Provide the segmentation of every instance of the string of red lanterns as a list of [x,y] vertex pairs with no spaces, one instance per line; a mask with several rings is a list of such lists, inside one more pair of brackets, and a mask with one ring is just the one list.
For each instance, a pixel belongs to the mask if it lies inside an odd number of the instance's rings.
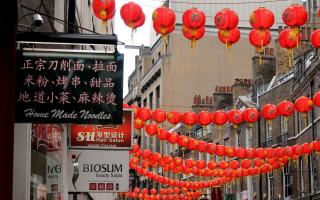
[[129,108],[133,109],[134,113],[135,120],[134,124],[136,129],[140,130],[145,126],[145,122],[149,120],[155,121],[157,123],[162,123],[167,120],[170,124],[175,125],[181,122],[185,124],[189,128],[194,125],[198,124],[202,126],[206,126],[212,123],[218,126],[219,128],[228,122],[234,125],[236,129],[238,125],[244,122],[247,122],[250,128],[257,120],[258,122],[260,116],[269,122],[279,116],[281,116],[286,119],[292,115],[295,110],[303,114],[304,118],[306,114],[312,110],[313,105],[320,107],[320,92],[316,92],[312,99],[308,97],[302,96],[296,99],[294,103],[285,100],[278,103],[277,105],[269,104],[262,106],[260,115],[259,111],[255,108],[247,108],[243,111],[233,109],[227,112],[222,110],[218,110],[212,113],[205,111],[200,112],[198,115],[192,111],[188,111],[182,114],[177,111],[172,111],[167,113],[161,109],[157,109],[152,111],[148,108],[140,108],[134,105],[130,106],[126,104],[123,105],[124,108]]
[[[228,161],[221,160],[223,161],[218,162],[211,160],[207,162],[203,160],[198,160],[196,161],[191,158],[185,160],[180,157],[173,157],[169,155],[162,156],[161,154],[156,152],[154,153],[147,149],[142,151],[139,148],[139,146],[135,145],[135,152],[130,153],[135,157],[131,157],[130,163],[130,167],[133,168],[141,167],[142,169],[146,169],[150,167],[155,168],[161,167],[164,172],[170,171],[176,174],[182,173],[188,176],[191,172],[194,175],[204,177],[210,177],[227,176],[225,170],[232,169],[235,175],[235,171],[239,169],[241,171],[248,170],[249,174],[253,175],[261,171],[260,167],[261,167],[265,164],[271,165],[273,169],[277,169],[286,165],[289,159],[296,160],[297,158],[296,154],[291,154],[290,157],[286,156],[281,150],[281,155],[278,157],[274,157],[275,151],[272,149],[267,149],[267,156],[258,156],[261,158],[249,159],[244,158],[240,161],[236,160]],[[140,166],[140,158],[142,158]]]
[[159,198],[163,200],[178,199],[183,199],[191,197],[189,198],[195,199],[199,198],[202,194],[201,191],[197,190],[189,190],[185,187],[181,188],[181,189],[177,187],[171,188],[161,188],[158,192],[157,189],[153,188],[149,190],[148,188],[142,188],[142,189],[135,187],[131,192],[129,189],[129,191],[125,193],[126,197],[129,197],[141,199],[159,199]]
[[[279,36],[279,42],[282,47],[288,49],[288,54],[292,53],[292,49],[298,46],[300,42],[300,27],[304,25],[308,19],[308,14],[306,10],[302,5],[292,4],[283,11],[282,16],[283,21],[289,28],[282,31]],[[270,32],[267,30],[274,24],[274,16],[272,12],[266,8],[260,6],[251,13],[249,21],[253,29],[249,35],[249,40],[252,45],[255,46],[260,55],[262,54],[263,48],[269,44],[271,39]],[[218,34],[219,40],[229,48],[240,39],[240,32],[237,28],[239,20],[237,13],[229,8],[226,8],[217,12],[214,18],[214,24],[219,29]],[[183,24],[182,32],[185,37],[191,41],[192,47],[194,46],[196,40],[202,38],[205,33],[205,28],[204,26],[206,19],[204,12],[197,8],[193,7],[185,11],[182,18]],[[166,35],[170,33],[174,30],[176,17],[174,12],[169,8],[163,6],[155,9],[152,15],[154,31],[163,36],[164,42],[166,42]],[[143,25],[145,21],[145,16],[141,7],[137,4],[133,2],[129,2],[122,6],[120,12],[122,18],[125,24],[130,28],[135,29]],[[109,0],[105,1],[99,0],[94,0],[92,5],[95,16],[105,22],[113,18],[115,11],[115,0]],[[312,45],[316,48],[320,48],[320,42],[315,38],[320,37],[320,31],[316,30],[312,32],[311,41]],[[289,67],[291,64],[291,58],[289,61]]]
[[221,156],[226,156],[231,158],[236,157],[241,159],[246,158],[250,159],[254,158],[258,158],[262,159],[274,157],[281,157],[284,155],[291,157],[290,152],[297,148],[302,150],[300,151],[296,151],[295,155],[299,156],[302,154],[309,154],[313,151],[318,153],[320,150],[320,141],[314,141],[310,143],[306,143],[298,145],[283,147],[271,148],[273,147],[263,148],[249,148],[237,147],[237,148],[229,146],[219,145],[213,143],[209,143],[185,136],[186,135],[180,135],[174,132],[170,132],[164,128],[160,128],[155,124],[148,124],[145,129],[147,134],[153,137],[157,137],[161,141],[166,141],[173,145],[177,145],[185,149],[187,148],[191,151],[198,151],[202,153],[207,153],[211,155],[216,154],[214,155]]

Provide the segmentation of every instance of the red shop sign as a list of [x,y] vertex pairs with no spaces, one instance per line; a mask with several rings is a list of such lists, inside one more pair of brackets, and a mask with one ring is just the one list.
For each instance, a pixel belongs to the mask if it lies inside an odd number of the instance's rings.
[[124,109],[123,116],[122,121],[123,119],[123,125],[72,125],[71,129],[70,142],[70,148],[89,149],[131,149],[133,141],[133,114],[132,110],[128,109]]

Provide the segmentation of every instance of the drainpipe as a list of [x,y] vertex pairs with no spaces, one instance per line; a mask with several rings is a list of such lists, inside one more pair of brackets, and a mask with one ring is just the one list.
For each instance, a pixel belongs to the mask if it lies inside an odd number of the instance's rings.
[[[259,174],[259,199],[261,200],[263,199],[262,186],[262,176],[263,175]],[[258,122],[258,128],[257,126],[258,132],[257,130],[258,134],[258,147],[261,147],[261,127],[260,120],[262,119],[259,119]],[[260,113],[260,110],[259,111]]]
[[[312,181],[313,177],[313,166],[310,166],[313,162],[313,153],[312,153],[310,158],[309,161],[309,170],[311,167],[310,174],[309,183],[310,187],[309,188],[309,192],[310,194],[309,199],[312,200],[312,187],[313,187],[311,179]],[[315,116],[314,109],[313,107],[311,111],[312,133],[312,140],[314,141],[316,138],[316,126],[314,120],[315,122]],[[315,92],[314,82],[312,79],[309,83],[310,87],[310,95],[311,99],[313,97]]]

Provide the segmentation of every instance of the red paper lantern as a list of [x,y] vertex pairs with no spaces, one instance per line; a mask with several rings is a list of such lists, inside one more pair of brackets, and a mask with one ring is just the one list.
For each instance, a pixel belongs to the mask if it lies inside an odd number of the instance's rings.
[[160,128],[158,132],[158,135],[157,136],[159,140],[164,141],[162,140],[167,140],[169,134],[167,130],[162,128]]
[[320,141],[313,141],[311,144],[312,150],[318,152],[320,151]]
[[237,157],[242,159],[246,157],[246,149],[242,147],[238,147],[237,149],[236,147],[236,155]]
[[208,142],[206,151],[208,154],[212,154],[211,155],[215,153],[216,149],[216,144],[212,143],[209,143]]
[[235,128],[236,128],[238,124],[242,123],[243,120],[241,111],[239,110],[238,110],[232,109],[234,110],[230,110],[228,113],[228,118],[229,122],[233,124]]
[[216,148],[216,155],[220,156],[224,156],[226,152],[225,146],[221,145],[217,145]]
[[206,164],[204,160],[198,160],[196,163],[196,167],[199,169],[204,169],[206,166]]
[[189,39],[190,41],[191,39],[191,47],[192,49],[195,45],[197,40],[201,39],[204,36],[205,32],[205,28],[204,26],[197,29],[191,29],[185,26],[182,27],[182,32],[185,38]]
[[197,149],[198,147],[199,141],[193,138],[189,138],[188,145],[188,149],[192,151],[193,150]]
[[259,111],[255,108],[247,108],[242,112],[243,120],[250,124],[254,123],[255,122],[259,119]]
[[238,24],[239,20],[238,16],[235,11],[232,10],[228,8],[224,8],[224,9],[220,11],[215,15],[214,22],[216,27],[221,30],[230,30],[236,28]]
[[274,23],[274,16],[272,12],[266,8],[264,7],[260,7],[256,9],[252,12],[252,13],[250,17],[250,23],[253,28],[258,29],[269,29]]
[[261,167],[264,163],[265,162],[261,159],[258,159],[258,158],[254,160],[254,165],[257,167]]
[[283,11],[282,18],[284,22],[287,26],[289,26],[294,29],[295,29],[295,33],[298,33],[299,31],[299,27],[304,25],[307,22],[308,18],[308,14],[304,6],[296,4],[294,4],[290,6]]
[[190,159],[186,159],[188,160],[185,160],[185,166],[188,168],[192,168],[195,164],[194,160]]
[[247,168],[251,167],[251,160],[247,159],[245,159],[241,161],[241,167],[245,169],[249,169]]
[[204,26],[206,21],[206,17],[204,13],[204,12],[199,9],[195,8],[190,8],[184,12],[182,17],[183,25],[189,28],[190,29],[197,29]]
[[149,194],[149,190],[147,188],[143,188],[142,190],[142,194]]
[[257,148],[259,149],[256,149],[257,157],[258,158],[262,159],[266,158],[266,153],[265,149],[261,148]]
[[233,169],[238,169],[240,166],[239,162],[236,160],[232,160],[230,163],[230,168]]
[[152,154],[151,158],[153,162],[159,162],[161,160],[162,156],[160,153],[156,152]]
[[301,38],[299,33],[297,34],[294,33],[292,29],[284,29],[284,30],[280,32],[279,38],[279,42],[280,46],[284,48],[289,49],[289,50],[294,48],[298,46],[300,42]]
[[196,113],[189,111],[187,113],[186,111],[183,115],[182,122],[185,124],[189,127],[194,125],[194,123],[195,125],[197,121],[197,117]]
[[211,113],[207,111],[201,111],[198,115],[198,123],[203,126],[207,126],[208,125],[212,122],[211,119]]
[[181,122],[181,118],[182,118],[180,113],[177,111],[172,111],[167,114],[167,119],[170,123],[175,125]]
[[134,121],[134,125],[135,129],[138,129],[139,130],[143,128],[145,124],[145,122],[139,118],[136,118]]
[[142,108],[140,109],[138,114],[140,119],[144,121],[146,121],[150,119],[152,114],[150,109],[148,108]]
[[144,151],[143,149],[143,159],[149,159],[151,157],[152,153],[149,149],[145,149]]
[[214,161],[209,161],[207,165],[210,170],[213,170],[217,168],[217,163]]
[[267,104],[263,106],[261,111],[262,115],[265,120],[272,120],[277,117],[278,113],[277,112],[277,107],[275,105],[271,104]]
[[198,151],[202,152],[206,152],[208,143],[204,141],[199,141],[198,147]]
[[293,145],[292,148],[293,153],[298,156],[300,156],[302,154],[302,150],[300,145]]
[[310,37],[310,39],[311,43],[314,48],[320,48],[320,29],[317,29],[313,31]]
[[301,153],[305,155],[307,155],[311,154],[312,150],[312,145],[308,143],[305,143],[301,145]]
[[170,165],[168,164],[172,163],[173,159],[170,155],[166,155],[163,157],[163,161],[164,159],[165,164]]
[[284,152],[285,150],[285,155],[288,157],[292,157],[294,153],[292,147],[291,146],[287,146],[286,148],[285,146]]
[[227,49],[230,49],[234,43],[236,43],[240,38],[240,32],[238,28],[234,28],[227,32],[222,30],[219,30],[218,33],[218,37],[220,41],[224,44],[226,44]]
[[226,151],[225,155],[232,158],[233,157],[236,155],[236,151],[234,147],[226,147]]
[[174,30],[176,17],[174,12],[169,8],[163,6],[163,7],[158,8],[154,11],[152,15],[153,25],[154,28],[157,33],[162,35],[163,41],[165,44],[166,42],[166,36]]
[[110,19],[114,16],[115,12],[115,1],[113,0],[93,0],[92,5],[93,10],[96,17],[104,21],[106,21]]
[[166,119],[166,112],[160,109],[157,109],[153,111],[152,116],[152,120],[158,122],[156,123],[161,123],[165,121]]
[[311,99],[308,97],[302,96],[298,98],[297,98],[294,103],[295,108],[298,112],[302,113],[306,113],[311,111],[313,103]]
[[288,117],[292,115],[293,114],[295,109],[293,103],[288,101],[284,101],[280,102],[277,106],[277,110],[278,114],[284,117]]
[[183,163],[183,159],[180,157],[176,157],[173,159],[173,163],[177,166],[181,166]]
[[254,29],[250,31],[249,36],[249,40],[252,45],[256,47],[256,48],[259,53],[259,54],[263,53],[264,47],[265,47],[270,44],[271,39],[271,35],[269,30]]
[[180,137],[179,135],[178,145],[181,147],[187,147],[188,146],[188,142],[189,140],[187,136],[181,135]]
[[148,135],[153,136],[157,134],[158,132],[158,126],[155,124],[150,124],[146,125],[145,129],[148,134]]
[[[128,2],[121,7],[120,12],[121,17],[127,26],[128,26],[133,29],[137,28],[137,22],[141,21],[142,18],[145,18],[141,7],[137,4],[133,2]],[[138,25],[140,25],[141,23]]]
[[285,154],[285,152],[283,148],[281,147],[277,147],[275,150],[275,156],[279,158],[284,156]]
[[320,107],[320,92],[318,92],[314,94],[313,98],[313,102],[316,106]]
[[153,187],[150,191],[150,194],[155,195],[157,194],[157,190],[154,188]]
[[191,173],[197,176],[199,175],[199,169],[198,168],[194,166],[195,167],[192,167]]
[[217,125],[220,126],[224,125],[227,122],[228,118],[227,114],[223,111],[221,110],[217,110],[219,111],[215,111],[212,115],[212,122]]
[[229,168],[229,163],[225,161],[221,161],[219,164],[219,167],[224,170],[228,168]]
[[138,144],[133,144],[132,149],[133,152],[136,153],[140,150],[140,148]]
[[168,140],[169,143],[174,144],[178,142],[179,140],[179,135],[177,133],[173,132],[174,133],[169,133]]
[[133,110],[134,114],[134,115],[135,120],[138,116],[138,113],[140,109],[138,106],[132,105],[129,107]]
[[140,191],[140,189],[136,187],[133,189],[133,193],[134,193],[138,194]]
[[175,194],[179,194],[180,193],[180,189],[177,187],[176,186],[173,190],[173,191]]
[[292,53],[293,53],[292,49],[296,47],[300,44],[301,39],[300,34],[299,32],[295,33],[293,29],[284,29],[284,30],[280,32],[278,42],[279,40],[279,43],[282,48],[286,48],[288,51],[289,67],[293,66],[292,65],[291,56],[292,58]]
[[246,157],[250,159],[252,159],[256,157],[256,149],[252,148],[248,148],[246,153]]
[[124,103],[123,104],[123,109],[127,109],[131,107],[127,104],[125,103]]
[[273,148],[269,147],[265,149],[266,155],[267,158],[271,158],[274,157],[275,153],[275,150]]

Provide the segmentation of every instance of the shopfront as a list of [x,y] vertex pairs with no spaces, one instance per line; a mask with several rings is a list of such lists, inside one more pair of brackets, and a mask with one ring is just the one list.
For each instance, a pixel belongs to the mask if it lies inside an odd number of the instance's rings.
[[132,145],[132,121],[133,115],[131,110],[122,111],[122,88],[123,66],[123,55],[111,53],[52,50],[35,49],[17,51],[16,104],[14,143],[14,162],[13,199],[26,200],[85,200],[114,199],[114,193],[127,191],[129,187],[129,171],[128,167],[129,157],[129,150]]

